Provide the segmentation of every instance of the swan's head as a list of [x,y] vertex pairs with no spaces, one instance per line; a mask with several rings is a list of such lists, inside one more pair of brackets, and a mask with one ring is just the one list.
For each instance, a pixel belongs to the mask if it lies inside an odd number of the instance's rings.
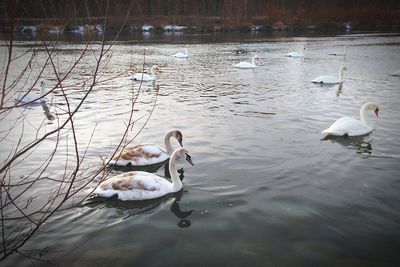
[[44,81],[41,81],[40,84],[42,87],[46,84],[45,83]]
[[374,102],[369,102],[365,104],[363,105],[365,105],[367,110],[372,110],[376,116],[376,117],[380,117],[379,116],[380,107],[379,104],[378,104]]
[[187,161],[193,166],[194,166],[194,164],[191,158],[190,154],[188,150],[182,147],[177,149],[176,149],[174,153],[176,153],[178,157],[183,158]]
[[183,143],[183,137],[182,133],[178,130],[174,130],[172,134],[172,135],[179,143],[182,148],[183,146],[182,141]]
[[151,71],[159,71],[159,67],[157,65],[153,65],[151,68]]
[[340,69],[342,71],[347,70],[347,67],[344,65],[342,65]]

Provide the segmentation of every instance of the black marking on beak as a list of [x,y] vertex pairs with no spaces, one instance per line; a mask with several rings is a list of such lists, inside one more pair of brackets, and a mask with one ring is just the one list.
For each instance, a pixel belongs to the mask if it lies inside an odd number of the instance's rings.
[[194,163],[193,163],[190,155],[186,153],[185,152],[186,156],[186,160],[193,166],[194,166]]
[[379,110],[377,107],[374,111],[374,112],[377,118],[378,116],[379,118]]
[[182,148],[183,146],[183,139],[181,136],[178,140],[179,143]]

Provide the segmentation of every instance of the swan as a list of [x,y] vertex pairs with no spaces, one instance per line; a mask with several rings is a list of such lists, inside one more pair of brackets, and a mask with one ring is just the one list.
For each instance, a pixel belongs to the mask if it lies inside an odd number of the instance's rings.
[[390,74],[392,76],[400,76],[400,70],[398,70]]
[[153,65],[150,69],[150,75],[146,73],[141,73],[141,72],[134,74],[132,80],[137,81],[141,81],[146,82],[151,81],[155,81],[156,79],[155,75],[155,71],[158,71],[159,69],[160,68],[156,65]]
[[254,55],[256,56],[253,56],[252,61],[251,63],[247,62],[241,62],[234,65],[233,66],[237,68],[249,69],[250,68],[256,68],[256,64],[254,63],[259,60],[259,56],[258,55]]
[[41,81],[40,86],[41,87],[40,92],[31,90],[30,92],[22,93],[22,97],[20,94],[20,97],[17,99],[18,103],[27,104],[27,103],[34,104],[40,103],[45,101],[44,97],[42,97],[46,94],[45,89],[45,85],[44,81]]
[[343,71],[348,69],[344,66],[341,66],[339,70],[338,78],[335,78],[331,76],[327,75],[325,75],[319,76],[311,81],[312,83],[327,84],[339,84],[343,83]]
[[172,154],[169,164],[169,169],[172,182],[152,173],[140,171],[133,171],[122,173],[99,184],[97,188],[92,192],[96,195],[102,197],[110,197],[117,195],[119,200],[146,200],[159,198],[170,193],[175,193],[181,190],[183,186],[178,174],[176,167],[176,158],[185,158],[193,167],[194,165],[189,154],[189,151],[182,147],[176,149]]
[[346,50],[347,46],[344,46],[343,51],[344,52],[333,52],[328,55],[339,56],[346,56]]
[[183,135],[179,130],[172,130],[165,134],[164,138],[164,142],[165,148],[152,144],[144,144],[127,146],[121,150],[117,152],[113,158],[109,161],[108,165],[127,166],[147,166],[164,162],[164,161],[168,160],[173,151],[170,141],[171,137],[175,138],[179,143],[182,147]]
[[343,117],[337,120],[328,128],[322,131],[322,134],[337,136],[357,136],[364,135],[370,133],[373,129],[373,127],[369,125],[366,112],[369,110],[373,110],[376,116],[378,117],[379,111],[379,104],[372,102],[367,102],[361,107],[360,112],[360,120],[354,118],[348,117]]
[[179,52],[173,55],[175,58],[188,58],[188,48],[186,45],[185,53]]
[[300,48],[300,52],[291,52],[286,54],[285,56],[288,57],[293,57],[297,58],[304,57],[303,53],[305,49],[306,48],[302,47]]

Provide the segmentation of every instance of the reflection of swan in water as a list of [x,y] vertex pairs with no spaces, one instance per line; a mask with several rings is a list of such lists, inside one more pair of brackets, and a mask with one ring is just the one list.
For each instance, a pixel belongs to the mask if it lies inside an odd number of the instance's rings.
[[342,91],[343,85],[342,83],[341,83],[337,85],[336,94],[338,96],[342,93],[343,89]]
[[45,115],[48,120],[54,120],[54,115],[51,114],[48,106],[47,105],[46,101],[42,101],[41,104],[43,110]]
[[334,136],[328,136],[323,140],[329,140],[334,143],[338,143],[347,148],[355,150],[356,153],[359,154],[368,156],[372,154],[372,147],[371,143],[366,140],[366,136],[362,136],[346,137],[346,138]]

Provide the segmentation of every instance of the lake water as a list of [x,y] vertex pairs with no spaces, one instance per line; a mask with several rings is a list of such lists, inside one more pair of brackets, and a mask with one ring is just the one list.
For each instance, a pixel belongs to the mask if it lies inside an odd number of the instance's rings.
[[[389,74],[400,69],[400,36],[389,34],[356,34],[322,37],[296,37],[264,36],[260,34],[222,42],[209,36],[205,43],[197,42],[201,39],[180,37],[177,44],[150,39],[143,43],[124,41],[113,46],[111,62],[102,71],[101,80],[112,79],[97,85],[77,117],[77,132],[82,150],[90,139],[84,164],[94,168],[101,165],[101,157],[106,158],[119,141],[130,110],[130,98],[139,88],[126,76],[110,79],[133,64],[138,69],[143,63],[143,53],[146,48],[146,68],[156,63],[160,68],[157,78],[159,93],[155,110],[148,123],[135,141],[161,144],[163,135],[170,129],[180,129],[184,136],[184,146],[190,150],[195,167],[179,161],[178,166],[184,168],[184,189],[181,193],[161,200],[141,203],[114,201],[87,202],[80,207],[56,213],[20,250],[28,255],[44,258],[64,254],[56,263],[64,266],[398,266],[400,241],[400,78]],[[321,132],[342,115],[358,117],[360,106],[369,100],[380,103],[380,118],[368,114],[376,129],[371,134],[358,138],[340,138],[322,140]],[[53,136],[25,160],[14,175],[32,172],[52,151],[55,141]],[[59,151],[48,171],[53,178],[63,175],[67,150],[73,141],[67,129],[60,138]],[[140,93],[133,118],[138,119],[152,110],[157,91],[147,84]],[[85,46],[80,42],[61,42],[59,46],[57,66],[67,66]],[[347,65],[342,89],[339,93],[336,87],[322,87],[309,81],[322,74],[337,76],[341,64]],[[36,106],[25,110],[19,107],[18,112],[26,112],[28,122],[25,127],[34,129],[44,120],[42,107]],[[65,106],[61,92],[56,90],[51,96],[50,112],[63,119]],[[9,266],[47,265],[16,254],[2,262]],[[81,63],[72,77],[77,83],[86,79],[92,70],[92,60]],[[256,54],[261,58],[255,70],[236,69],[231,65],[249,59]],[[82,98],[80,87],[72,86],[66,88],[72,104]],[[299,50],[302,46],[306,47],[304,59],[288,58],[283,54]],[[189,58],[181,61],[170,56],[184,49],[188,43]],[[46,70],[44,76],[49,87],[56,83],[51,71]],[[13,120],[12,116],[1,122],[1,132],[9,129]],[[26,51],[30,43],[22,41],[16,44],[16,52]],[[329,56],[330,52],[341,51],[347,46],[347,57]],[[145,118],[139,120],[128,136],[133,137],[144,122]],[[35,194],[45,195],[47,189],[45,184],[33,189]],[[56,120],[45,125],[39,134],[54,129]],[[8,154],[10,147],[2,146],[0,153],[2,161]],[[234,51],[240,47],[247,50],[248,54],[237,55]],[[24,136],[28,139],[37,133],[31,131]],[[164,176],[164,166],[156,173]],[[100,47],[94,44],[90,49],[96,50]],[[14,142],[12,134],[7,140]],[[111,176],[121,173],[115,170]]]

